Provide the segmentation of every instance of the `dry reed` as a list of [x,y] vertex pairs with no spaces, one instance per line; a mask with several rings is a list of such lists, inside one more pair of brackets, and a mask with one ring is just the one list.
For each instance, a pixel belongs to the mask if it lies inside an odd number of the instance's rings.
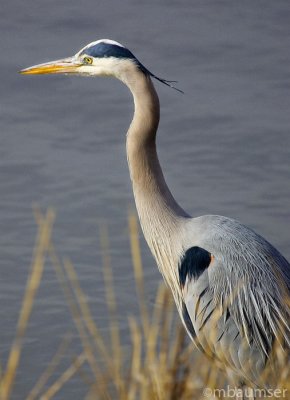
[[[22,304],[15,338],[12,344],[6,367],[0,368],[0,400],[8,400],[13,398],[13,387],[21,355],[23,338],[43,272],[45,256],[50,257],[70,310],[82,347],[80,354],[76,355],[73,361],[53,383],[47,383],[69,347],[69,339],[65,338],[48,366],[25,399],[30,400],[46,400],[53,399],[75,374],[81,373],[81,368],[86,365],[92,376],[86,376],[87,391],[86,400],[187,400],[207,398],[231,398],[222,393],[222,397],[213,392],[204,397],[204,389],[226,388],[227,383],[223,374],[209,361],[189,343],[186,334],[177,317],[171,294],[162,283],[158,288],[153,309],[147,307],[141,252],[138,237],[138,224],[135,214],[129,213],[128,221],[132,258],[140,315],[129,317],[128,324],[131,340],[130,355],[126,357],[117,320],[118,311],[109,251],[110,247],[108,229],[104,223],[100,228],[101,247],[103,256],[103,277],[106,288],[106,298],[109,315],[109,341],[103,337],[94,319],[72,263],[68,260],[61,260],[58,256],[51,238],[54,213],[49,209],[44,217],[39,211],[35,213],[38,226],[38,232],[31,271]],[[289,366],[284,354],[279,352],[279,363],[283,365],[275,387],[285,389],[290,396]],[[270,367],[265,373],[267,381],[271,382],[273,372]]]

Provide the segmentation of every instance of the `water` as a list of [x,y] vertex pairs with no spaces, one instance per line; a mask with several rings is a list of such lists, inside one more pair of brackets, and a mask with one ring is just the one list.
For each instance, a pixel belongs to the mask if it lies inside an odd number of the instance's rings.
[[[93,40],[108,37],[127,45],[148,68],[161,77],[179,80],[178,86],[186,92],[182,95],[156,82],[161,104],[161,121],[158,140],[160,159],[169,185],[181,205],[195,216],[210,213],[235,217],[261,233],[290,259],[289,241],[290,155],[289,71],[290,5],[289,1],[246,1],[241,3],[225,1],[149,1],[139,4],[131,0],[98,2],[90,0],[51,1],[41,2],[13,0],[1,4],[0,20],[1,46],[1,67],[0,228],[0,321],[0,360],[5,363],[14,332],[30,263],[36,231],[32,208],[37,203],[44,211],[47,206],[55,207],[57,214],[53,237],[59,254],[70,258],[75,266],[96,318],[104,333],[107,329],[98,229],[100,220],[106,220],[110,231],[111,254],[119,306],[120,322],[125,341],[128,315],[137,313],[126,223],[128,206],[134,206],[126,162],[124,139],[132,114],[132,100],[127,89],[115,80],[73,78],[53,76],[26,77],[16,74],[20,68],[74,54],[80,47]],[[48,262],[27,333],[19,373],[17,377],[13,399],[23,399],[53,355],[63,335],[73,329],[67,306],[52,269]],[[152,301],[160,276],[143,239],[141,239],[148,303]],[[61,391],[56,399],[80,399],[84,394],[85,383],[78,377]],[[79,345],[74,337],[69,357],[79,351]]]

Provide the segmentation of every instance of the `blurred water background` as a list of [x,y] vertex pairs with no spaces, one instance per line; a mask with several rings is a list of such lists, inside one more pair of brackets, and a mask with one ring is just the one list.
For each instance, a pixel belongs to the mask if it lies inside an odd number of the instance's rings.
[[[105,220],[109,228],[111,253],[123,339],[127,342],[127,317],[137,312],[127,228],[127,208],[134,205],[125,153],[125,135],[133,113],[132,99],[126,87],[114,79],[91,79],[57,76],[28,77],[18,75],[16,71],[31,65],[71,55],[88,42],[102,38],[111,38],[125,45],[157,76],[178,80],[178,87],[185,91],[182,95],[156,82],[161,104],[161,119],[158,141],[160,159],[169,186],[181,205],[193,215],[220,214],[236,218],[262,234],[290,260],[290,204],[290,100],[290,1],[179,1],[100,1],[13,0],[1,3],[0,20],[0,81],[0,322],[0,361],[5,363],[15,328],[32,254],[36,230],[32,208],[35,203],[43,209],[51,205],[58,212],[53,238],[60,255],[71,258],[98,323],[106,335],[107,325],[104,285],[101,276],[101,252],[99,242],[99,222]],[[51,359],[63,335],[74,327],[54,271],[47,266],[25,340],[25,345],[13,398],[22,400]],[[149,305],[161,277],[143,239],[141,238],[147,295]],[[81,399],[86,384],[78,377],[64,388],[57,399]],[[71,358],[79,345],[77,339],[71,349]]]

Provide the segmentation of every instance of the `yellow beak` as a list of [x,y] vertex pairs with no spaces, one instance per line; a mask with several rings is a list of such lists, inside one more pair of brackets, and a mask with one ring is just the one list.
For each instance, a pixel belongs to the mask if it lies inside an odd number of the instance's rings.
[[67,59],[58,60],[46,63],[36,65],[19,71],[19,73],[24,74],[30,75],[35,74],[62,74],[77,73],[79,67],[83,65],[78,61],[73,58],[65,58]]

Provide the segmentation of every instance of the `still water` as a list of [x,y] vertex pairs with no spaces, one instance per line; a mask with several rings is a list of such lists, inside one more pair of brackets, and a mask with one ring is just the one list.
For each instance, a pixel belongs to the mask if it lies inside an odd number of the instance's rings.
[[[231,216],[252,227],[268,239],[289,259],[290,185],[290,72],[290,1],[247,1],[241,2],[219,1],[148,1],[139,3],[132,0],[97,2],[92,0],[32,1],[12,0],[1,4],[0,14],[1,54],[0,72],[1,86],[0,119],[1,123],[0,140],[0,361],[5,364],[14,332],[33,250],[36,226],[33,216],[33,205],[37,204],[42,210],[51,205],[57,213],[53,239],[59,254],[72,260],[101,330],[106,334],[107,323],[99,241],[99,223],[106,220],[110,234],[111,256],[119,308],[119,319],[125,344],[127,340],[127,316],[137,313],[127,227],[127,209],[134,205],[126,162],[125,147],[125,134],[132,115],[132,99],[127,89],[115,80],[56,76],[30,77],[17,75],[18,70],[30,65],[71,55],[88,42],[102,38],[114,39],[126,45],[156,75],[169,79],[177,79],[184,96],[156,82],[161,104],[161,119],[158,141],[160,158],[168,184],[181,205],[195,216],[210,213]],[[48,262],[27,332],[13,399],[23,399],[51,359],[64,334],[74,330],[67,306],[53,270]],[[144,241],[141,237],[148,304],[152,302],[157,285],[161,278]],[[77,376],[55,399],[81,399],[85,392],[85,383]],[[74,337],[68,359],[79,351],[78,341]]]

